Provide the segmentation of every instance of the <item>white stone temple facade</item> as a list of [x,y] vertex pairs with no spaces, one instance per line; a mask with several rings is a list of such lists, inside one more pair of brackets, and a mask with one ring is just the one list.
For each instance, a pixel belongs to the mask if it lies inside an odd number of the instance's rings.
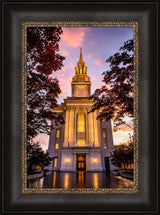
[[76,67],[75,68],[75,74],[72,79],[71,86],[71,97],[67,97],[61,105],[54,110],[56,113],[63,115],[65,122],[64,126],[60,124],[57,126],[54,125],[54,129],[51,130],[51,134],[50,136],[48,150],[50,157],[53,157],[53,162],[47,167],[49,170],[66,171],[108,171],[114,168],[110,162],[110,154],[114,149],[112,131],[111,121],[97,120],[98,111],[87,114],[93,104],[93,100],[87,100],[91,93],[91,85],[90,78],[87,74],[87,68],[83,60],[82,55],[82,48],[80,48],[80,57]]

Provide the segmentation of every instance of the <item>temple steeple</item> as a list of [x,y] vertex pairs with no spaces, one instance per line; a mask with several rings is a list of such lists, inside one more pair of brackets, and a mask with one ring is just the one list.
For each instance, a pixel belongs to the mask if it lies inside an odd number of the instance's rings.
[[82,48],[80,46],[80,56],[79,61],[83,61],[82,54]]
[[75,68],[75,74],[86,74],[87,72],[87,66],[85,66],[85,62],[83,60],[82,53],[82,49],[80,46],[80,55],[78,63],[77,61],[77,66]]
[[77,66],[75,68],[75,76],[73,76],[71,86],[72,93],[72,97],[86,97],[90,96],[90,92],[91,86],[90,78],[87,74],[87,66],[86,66],[84,61],[83,60],[82,53],[82,49],[80,46],[80,52],[79,61],[77,62]]

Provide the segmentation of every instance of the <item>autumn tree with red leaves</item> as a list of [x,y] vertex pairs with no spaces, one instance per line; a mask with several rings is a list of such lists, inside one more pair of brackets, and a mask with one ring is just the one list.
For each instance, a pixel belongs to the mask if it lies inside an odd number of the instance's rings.
[[114,125],[117,126],[124,124],[128,125],[130,127],[124,120],[124,116],[129,116],[133,120],[133,104],[134,82],[134,73],[133,60],[134,56],[133,51],[133,39],[132,39],[125,42],[123,47],[120,48],[120,52],[118,52],[111,56],[105,61],[110,64],[110,70],[103,73],[104,77],[103,76],[103,81],[105,85],[95,91],[93,95],[89,98],[95,102],[92,107],[91,112],[93,112],[102,108],[102,112],[99,113],[98,118],[104,118],[108,120],[112,119],[114,121]]
[[63,117],[51,111],[53,108],[57,107],[57,100],[58,96],[61,92],[58,80],[51,75],[55,72],[61,69],[63,65],[63,61],[65,58],[57,53],[59,50],[59,46],[60,36],[62,33],[62,27],[28,27],[27,30],[27,140],[29,141],[40,133],[49,134],[51,129],[50,120],[54,120],[54,122],[59,123],[64,123]]

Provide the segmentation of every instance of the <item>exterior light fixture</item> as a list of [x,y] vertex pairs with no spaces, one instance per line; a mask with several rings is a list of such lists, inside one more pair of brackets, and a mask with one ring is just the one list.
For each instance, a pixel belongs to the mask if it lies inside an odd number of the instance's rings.
[[69,163],[70,159],[69,161],[69,158],[66,158],[65,161],[65,163]]
[[94,158],[93,161],[95,163],[97,163],[97,158]]

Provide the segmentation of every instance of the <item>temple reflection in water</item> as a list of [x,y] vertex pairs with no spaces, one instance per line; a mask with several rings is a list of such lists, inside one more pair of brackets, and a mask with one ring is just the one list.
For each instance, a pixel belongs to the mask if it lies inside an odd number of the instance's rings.
[[133,181],[105,173],[106,172],[83,172],[85,171],[71,172],[53,171],[50,175],[46,175],[45,177],[29,180],[28,179],[28,183],[27,187],[30,188],[38,189],[43,188],[62,188],[64,189],[77,188],[81,189],[86,188],[91,188],[95,189],[104,188],[114,188],[112,189],[121,188],[133,188],[134,184],[133,185]]

